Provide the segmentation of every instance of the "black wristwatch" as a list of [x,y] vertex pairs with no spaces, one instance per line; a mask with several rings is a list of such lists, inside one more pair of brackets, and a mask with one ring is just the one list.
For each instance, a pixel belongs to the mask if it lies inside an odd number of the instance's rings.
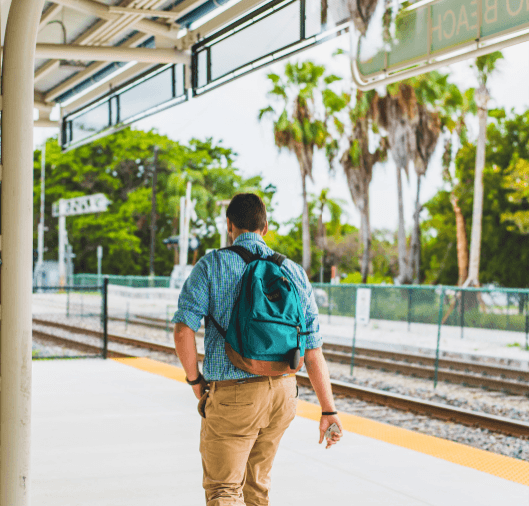
[[194,386],[198,384],[202,381],[203,377],[201,373],[199,371],[199,375],[196,380],[190,381],[188,379],[186,375],[185,381],[189,384],[189,385]]

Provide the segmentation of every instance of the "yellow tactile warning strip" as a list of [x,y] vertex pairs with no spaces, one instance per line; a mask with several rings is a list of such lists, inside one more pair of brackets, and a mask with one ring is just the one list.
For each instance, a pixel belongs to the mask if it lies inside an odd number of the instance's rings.
[[[504,479],[529,486],[529,462],[515,459],[436,437],[418,433],[401,428],[345,413],[339,413],[344,429],[350,432],[382,441],[484,472]],[[185,381],[185,372],[181,368],[146,358],[124,358],[114,360],[141,370],[156,374],[183,382]],[[303,401],[298,402],[297,416],[319,421],[321,414],[319,406]]]

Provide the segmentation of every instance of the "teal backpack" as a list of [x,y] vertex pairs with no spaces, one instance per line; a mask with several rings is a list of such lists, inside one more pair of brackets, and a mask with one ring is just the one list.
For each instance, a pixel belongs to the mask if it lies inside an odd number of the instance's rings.
[[238,254],[248,264],[243,274],[241,290],[234,306],[227,331],[209,314],[205,326],[211,321],[225,340],[225,349],[230,360],[236,367],[253,374],[264,376],[274,376],[297,372],[302,367],[307,334],[305,319],[297,290],[282,267],[285,257],[277,253],[265,258],[253,254],[241,246],[234,246],[220,250]]

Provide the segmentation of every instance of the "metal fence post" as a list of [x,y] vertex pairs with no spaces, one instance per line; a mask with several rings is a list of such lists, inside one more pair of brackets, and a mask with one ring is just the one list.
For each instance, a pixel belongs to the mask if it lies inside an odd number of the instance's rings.
[[461,339],[463,339],[464,335],[464,323],[465,303],[465,292],[463,289],[461,292],[461,316],[460,320],[461,330]]
[[166,332],[168,335],[170,330],[169,327],[169,304],[167,304],[166,309]]
[[412,289],[410,288],[407,289],[408,293],[408,313],[407,318],[408,328],[408,332],[410,331],[411,323],[411,318],[412,298]]
[[528,308],[529,295],[527,292],[525,295],[525,349],[529,351],[529,306]]
[[108,286],[109,280],[106,275],[103,279],[103,340],[103,358],[106,359],[108,354]]
[[351,367],[351,376],[353,376],[354,368],[355,353],[356,343],[357,321],[356,301],[357,297],[357,288],[355,288],[353,303],[354,307],[354,328],[352,346]]
[[443,286],[441,286],[441,290],[439,310],[438,317],[438,333],[437,340],[436,355],[434,377],[434,388],[436,388],[438,381],[439,356],[440,352],[440,342],[442,321],[444,300],[445,290]]
[[70,310],[70,287],[67,287],[66,292],[67,290],[67,298],[66,313],[66,317],[69,318]]
[[330,283],[329,288],[328,307],[328,321],[329,325],[331,323],[332,301],[332,286]]

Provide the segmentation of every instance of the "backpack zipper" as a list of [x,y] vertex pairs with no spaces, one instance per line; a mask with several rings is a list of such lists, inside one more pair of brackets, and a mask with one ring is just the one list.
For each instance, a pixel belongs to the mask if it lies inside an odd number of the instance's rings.
[[267,323],[273,323],[275,324],[287,326],[297,329],[298,333],[301,334],[300,327],[301,326],[297,325],[281,322],[274,321],[270,320],[254,319],[253,320],[253,321]]
[[276,281],[281,280],[286,284],[288,291],[291,291],[290,280],[287,278],[283,276],[279,277],[277,277],[275,278],[266,285],[266,288],[269,289]]

